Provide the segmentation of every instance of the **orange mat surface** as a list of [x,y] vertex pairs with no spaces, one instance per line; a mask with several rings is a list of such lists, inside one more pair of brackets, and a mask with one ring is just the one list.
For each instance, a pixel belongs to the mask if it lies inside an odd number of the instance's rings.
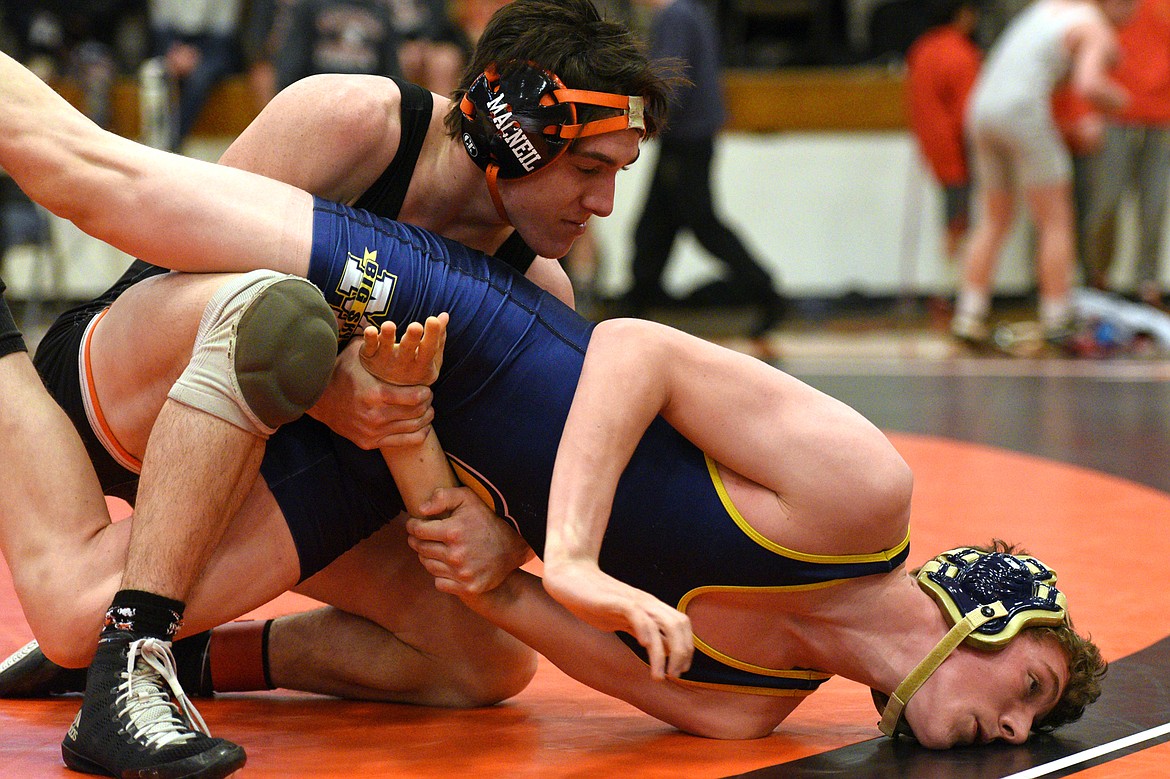
[[[718,742],[683,735],[625,705],[583,687],[543,662],[534,683],[514,700],[490,709],[457,712],[343,701],[285,692],[225,696],[197,703],[213,732],[244,745],[250,757],[241,777],[403,777],[500,776],[519,777],[723,777],[783,763],[877,737],[876,715],[866,689],[845,680],[832,679],[771,736],[752,742]],[[1078,628],[1091,633],[1109,660],[1137,652],[1170,633],[1170,572],[1169,495],[1122,479],[1013,452],[930,437],[897,434],[891,436],[916,473],[911,563],[917,563],[948,547],[998,537],[1022,543],[1057,570]],[[73,697],[49,701],[0,701],[0,777],[75,777],[60,764],[59,743],[81,701]],[[1163,744],[1077,773],[1093,779],[1170,776],[1170,746]],[[0,566],[0,658],[30,638],[5,569]],[[290,594],[257,613],[267,615],[303,608],[311,602]]]

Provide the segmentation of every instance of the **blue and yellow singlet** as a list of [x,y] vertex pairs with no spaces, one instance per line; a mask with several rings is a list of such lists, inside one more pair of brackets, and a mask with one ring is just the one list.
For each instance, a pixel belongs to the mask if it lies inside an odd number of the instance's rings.
[[[593,325],[498,261],[422,230],[323,201],[316,201],[311,277],[352,334],[368,323],[417,321],[446,310],[450,315],[443,368],[433,387],[436,431],[461,480],[518,530],[534,550],[543,550],[552,469],[561,434],[577,384]],[[753,530],[730,502],[713,462],[660,417],[650,425],[619,482],[599,559],[603,571],[684,610],[694,595],[717,588],[806,588],[893,570],[906,559],[907,543],[881,554],[845,557],[808,556],[775,545]],[[307,418],[279,430],[270,441],[263,471],[292,528],[307,576],[337,556],[337,538],[351,544],[393,517],[402,506],[379,452],[364,452]],[[808,694],[829,676],[814,671],[763,669],[734,660],[699,642],[693,666],[684,681],[783,695]]]

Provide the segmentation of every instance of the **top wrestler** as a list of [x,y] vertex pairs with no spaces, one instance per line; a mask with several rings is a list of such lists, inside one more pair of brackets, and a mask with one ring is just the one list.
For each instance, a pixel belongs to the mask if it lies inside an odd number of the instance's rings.
[[[831,673],[845,675],[888,695],[882,730],[910,729],[928,747],[997,739],[1023,741],[1030,731],[1073,719],[1096,697],[1102,664],[1094,646],[1073,632],[1053,574],[1033,559],[964,549],[938,558],[917,578],[905,574],[911,475],[882,433],[844,405],[753,359],[651,323],[621,320],[594,327],[493,259],[427,232],[317,199],[279,182],[143,148],[99,130],[13,61],[0,57],[0,162],[36,201],[128,252],[187,271],[246,271],[257,263],[311,279],[336,308],[337,322],[350,323],[353,282],[388,292],[363,311],[368,322],[419,320],[447,310],[451,316],[442,373],[434,388],[435,429],[462,477],[546,557],[544,589],[517,575],[487,595],[467,593],[468,602],[533,645],[578,678],[691,732],[729,739],[767,734]],[[297,477],[297,495],[238,516],[200,582],[232,575],[241,557],[272,552],[273,565],[251,573],[253,588],[205,609],[246,609],[273,593],[296,555],[338,554],[323,535],[288,538],[309,520],[354,539],[388,521],[403,507],[378,453],[361,451],[304,417],[283,427],[270,439]],[[165,650],[126,631],[116,612],[108,636],[137,649],[98,647],[82,713],[64,743],[74,765],[86,768],[86,720],[97,693],[98,667]],[[161,757],[239,763],[226,744],[185,731],[183,744],[156,750]],[[10,456],[18,495],[43,498],[45,477],[30,469],[25,451]],[[440,490],[423,511],[478,511],[469,491]],[[292,288],[311,318],[317,310],[294,277],[247,274]],[[137,740],[143,725],[132,718],[115,724]],[[242,413],[256,413],[238,387],[233,398]],[[238,362],[233,375],[242,386],[254,378]],[[511,100],[539,114],[544,100]],[[524,129],[535,145],[546,122]],[[643,647],[651,672],[627,647]],[[5,556],[22,553],[5,535]],[[248,534],[264,523],[271,540]],[[507,76],[487,90],[509,89]]]
[[[72,537],[95,540],[81,545],[43,543],[56,557],[97,563],[80,567],[104,586],[87,588],[73,620],[62,620],[58,598],[45,589],[28,608],[38,636],[54,631],[48,643],[57,658],[70,664],[88,663],[101,613],[119,590],[150,592],[162,631],[176,614],[235,507],[250,509],[271,499],[263,479],[252,488],[268,425],[259,418],[238,429],[165,397],[188,362],[201,317],[213,296],[223,301],[222,278],[159,279],[134,285],[91,329],[88,321],[110,301],[65,316],[42,343],[37,362],[57,399],[71,410],[108,493],[133,498],[138,486],[137,461],[144,461],[133,529],[108,526],[75,528]],[[322,76],[292,86],[271,103],[221,161],[288,181],[317,194],[419,224],[501,257],[571,304],[572,294],[557,263],[533,256],[560,257],[590,217],[612,210],[615,175],[637,157],[640,132],[617,132],[617,124],[594,126],[600,133],[573,140],[566,153],[528,177],[524,165],[500,167],[466,144],[459,130],[461,106],[399,81],[351,76]],[[248,632],[257,647],[270,640],[274,678],[284,685],[334,694],[452,705],[482,705],[521,690],[535,666],[532,654],[446,597],[450,620],[405,620],[397,603],[437,597],[403,541],[387,530],[302,586],[302,591],[339,608],[280,620],[269,633]],[[627,29],[602,20],[587,0],[518,0],[497,13],[478,44],[465,87],[500,61],[534,61],[564,77],[570,87],[638,97],[646,134],[653,134],[664,110],[667,79],[656,73]],[[430,414],[425,388],[393,391],[365,376],[347,351],[340,358],[327,392],[309,413],[363,446],[383,445],[397,430],[411,436],[420,422],[398,418]],[[91,433],[75,366],[85,336],[86,373],[105,419]],[[333,659],[337,673],[300,672],[301,664],[282,661],[308,652]],[[103,556],[96,538],[132,536],[128,558]],[[202,463],[186,456],[184,440],[214,442],[215,457]],[[295,285],[246,292],[296,306]],[[599,109],[580,91],[563,106],[585,119]],[[137,262],[116,289],[120,290],[159,271]],[[346,657],[321,641],[326,634],[354,649]],[[326,565],[302,558],[301,579]],[[403,556],[413,567],[387,565],[386,554]],[[270,408],[260,417],[274,421],[288,408]],[[189,625],[211,624],[196,612],[187,614]],[[503,552],[517,556],[515,540],[508,538]],[[133,594],[140,617],[151,607]],[[385,403],[398,398],[408,404],[402,412]],[[312,386],[301,386],[298,394],[312,397]],[[112,458],[99,439],[117,451]]]

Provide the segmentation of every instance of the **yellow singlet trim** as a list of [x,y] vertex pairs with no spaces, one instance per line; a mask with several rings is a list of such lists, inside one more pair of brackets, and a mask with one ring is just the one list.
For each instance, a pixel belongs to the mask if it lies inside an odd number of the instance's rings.
[[[833,674],[813,670],[773,669],[738,660],[714,648],[696,635],[692,634],[693,644],[699,651],[724,665],[760,675],[778,678],[821,680],[831,678]],[[740,591],[756,593],[762,592],[766,593],[808,591],[829,587],[846,580],[838,579],[815,583],[796,585],[785,585],[762,587],[738,586],[706,586],[698,587],[686,593],[680,601],[677,607],[679,611],[685,614],[690,601],[698,595],[709,592],[727,592]],[[749,691],[772,694],[778,694],[768,688],[744,688]],[[786,691],[786,694],[811,694],[812,691]],[[728,685],[716,685],[724,688]]]
[[821,555],[804,553],[789,549],[771,541],[750,525],[734,505],[718,472],[717,463],[705,454],[705,461],[714,486],[725,509],[740,529],[757,544],[772,552],[792,559],[816,563],[860,563],[889,561],[898,555],[908,546],[910,538],[908,528],[905,538],[895,547],[880,553],[845,555]]
[[697,681],[679,678],[673,678],[669,681],[685,686],[746,694],[771,696],[776,697],[796,697],[803,698],[811,695],[817,690],[771,688]]

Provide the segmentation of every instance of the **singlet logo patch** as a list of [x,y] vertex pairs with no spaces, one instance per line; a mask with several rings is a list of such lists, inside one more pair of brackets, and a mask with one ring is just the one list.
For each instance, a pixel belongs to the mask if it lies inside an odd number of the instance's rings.
[[336,290],[339,302],[333,305],[338,317],[342,341],[348,339],[369,324],[379,325],[388,312],[398,280],[397,276],[379,267],[377,263],[377,252],[364,249],[362,258],[349,253]]

